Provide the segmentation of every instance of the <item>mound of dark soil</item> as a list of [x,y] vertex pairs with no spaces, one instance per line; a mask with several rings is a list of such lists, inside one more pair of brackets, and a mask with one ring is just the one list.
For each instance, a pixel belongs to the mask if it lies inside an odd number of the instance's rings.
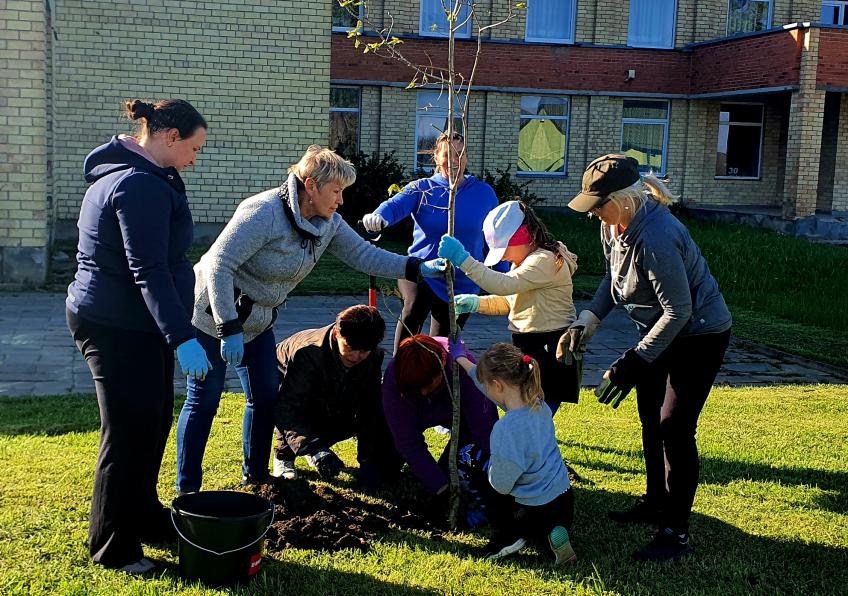
[[275,506],[275,521],[266,537],[266,548],[271,552],[291,547],[331,551],[347,548],[366,550],[372,541],[390,532],[416,530],[428,532],[433,539],[440,539],[446,523],[439,519],[428,519],[424,516],[434,509],[418,500],[415,509],[421,513],[413,513],[403,499],[400,505],[368,503],[351,493],[337,491],[324,485],[314,485],[302,479],[287,481],[279,481],[256,488],[256,493],[272,501]]

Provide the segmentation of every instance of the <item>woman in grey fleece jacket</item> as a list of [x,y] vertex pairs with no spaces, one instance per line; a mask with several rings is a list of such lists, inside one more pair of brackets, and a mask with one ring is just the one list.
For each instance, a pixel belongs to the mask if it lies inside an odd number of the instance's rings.
[[402,256],[377,248],[363,239],[335,212],[343,202],[342,191],[356,179],[354,166],[327,148],[311,146],[301,160],[290,168],[288,179],[281,187],[267,190],[244,200],[208,252],[195,267],[195,302],[192,322],[199,331],[198,337],[213,367],[204,380],[188,379],[187,396],[177,424],[177,489],[179,493],[198,491],[202,483],[202,458],[224,384],[227,363],[235,367],[246,396],[243,424],[243,483],[252,483],[267,479],[273,428],[273,410],[279,383],[272,325],[289,292],[309,273],[326,250],[356,270],[386,278],[418,280],[419,276],[440,276],[444,261]]
[[608,270],[588,309],[582,312],[565,336],[576,335],[572,344],[586,342],[602,319],[620,303],[640,330],[641,341],[612,364],[596,392],[601,402],[616,407],[635,385],[647,476],[647,492],[631,509],[610,512],[610,517],[621,523],[644,522],[660,527],[653,541],[634,555],[637,560],[673,560],[691,552],[688,524],[698,481],[699,462],[695,436],[699,415],[709,394],[729,342],[731,317],[717,284],[687,229],[666,208],[674,198],[663,183],[650,173],[641,180],[636,159],[612,153],[591,162],[583,177],[583,192],[568,205],[577,211],[591,212],[602,220],[601,237]]

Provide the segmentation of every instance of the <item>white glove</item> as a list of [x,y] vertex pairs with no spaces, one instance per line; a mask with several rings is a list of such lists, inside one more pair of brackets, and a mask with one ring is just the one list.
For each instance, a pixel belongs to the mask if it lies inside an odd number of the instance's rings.
[[[561,361],[570,361],[569,353],[573,354],[585,352],[587,345],[599,327],[601,321],[592,311],[584,310],[579,313],[577,318],[568,328],[561,338],[558,344],[556,358]],[[571,346],[575,338],[580,343],[576,346]],[[574,333],[577,329],[581,332],[578,334]]]
[[388,223],[381,215],[374,213],[370,213],[362,216],[362,223],[365,229],[370,233],[379,233],[382,229],[388,225]]

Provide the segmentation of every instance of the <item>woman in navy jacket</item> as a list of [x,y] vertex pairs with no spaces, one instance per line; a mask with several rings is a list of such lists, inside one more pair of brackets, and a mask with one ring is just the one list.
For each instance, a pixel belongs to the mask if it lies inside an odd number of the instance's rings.
[[143,557],[142,544],[170,538],[173,532],[167,509],[158,500],[157,479],[173,415],[174,349],[185,374],[202,379],[211,367],[191,325],[194,279],[192,265],[185,256],[193,238],[193,223],[179,171],[194,164],[206,137],[206,120],[185,100],[164,100],[153,104],[137,100],[125,103],[128,118],[142,121],[138,137],[119,136],[92,151],[85,160],[84,173],[89,186],[82,203],[79,219],[78,270],[67,292],[66,311],[68,325],[77,347],[85,358],[94,379],[101,420],[99,449],[90,517],[89,548],[93,561],[131,573],[144,573],[155,565]]

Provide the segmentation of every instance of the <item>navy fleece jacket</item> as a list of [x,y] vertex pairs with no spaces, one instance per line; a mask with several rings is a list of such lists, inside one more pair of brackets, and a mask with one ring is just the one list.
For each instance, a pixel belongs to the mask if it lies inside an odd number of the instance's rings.
[[185,254],[193,239],[193,223],[186,197],[184,184],[175,168],[162,168],[126,146],[120,139],[114,136],[110,142],[95,149],[85,158],[84,171],[86,182],[91,184],[83,198],[79,219],[78,270],[68,289],[67,307],[82,318],[107,326],[140,331],[160,332],[172,348],[196,336],[190,320],[193,307],[194,272]]

